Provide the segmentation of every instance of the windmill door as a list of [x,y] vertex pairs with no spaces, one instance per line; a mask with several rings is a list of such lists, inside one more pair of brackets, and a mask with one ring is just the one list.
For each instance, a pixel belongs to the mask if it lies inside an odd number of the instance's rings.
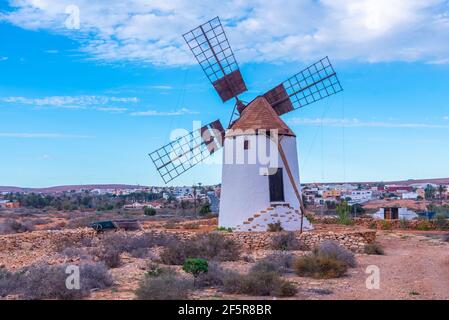
[[284,202],[284,193],[283,176],[283,172],[282,168],[278,168],[276,173],[268,176],[269,178],[269,186],[270,198],[270,202]]

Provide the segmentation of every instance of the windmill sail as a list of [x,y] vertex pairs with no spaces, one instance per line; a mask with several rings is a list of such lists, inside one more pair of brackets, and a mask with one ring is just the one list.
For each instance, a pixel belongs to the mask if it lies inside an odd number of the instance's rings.
[[305,106],[342,91],[343,89],[328,57],[326,57],[306,68],[277,86],[263,95],[272,106],[279,116],[291,111]]
[[149,155],[155,166],[165,183],[169,182],[202,161],[222,147],[223,139],[225,131],[220,121],[217,120],[206,125],[175,140],[149,154]]
[[222,25],[219,18],[217,17],[209,21],[183,35],[184,39],[208,78],[221,98],[223,102],[237,96],[241,93],[246,91],[247,89],[237,63],[233,52],[230,46]]

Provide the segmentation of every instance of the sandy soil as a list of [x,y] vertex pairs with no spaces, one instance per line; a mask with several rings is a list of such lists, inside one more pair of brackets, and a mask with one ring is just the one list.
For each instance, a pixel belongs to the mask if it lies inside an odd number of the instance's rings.
[[[350,299],[364,300],[375,299],[387,300],[406,299],[449,299],[449,244],[441,241],[441,233],[435,232],[419,233],[418,232],[379,232],[378,241],[384,248],[386,254],[382,256],[372,255],[357,255],[358,267],[350,269],[347,276],[339,279],[318,280],[309,278],[298,277],[291,272],[284,277],[298,285],[299,291],[297,295],[288,299],[311,300],[318,300],[327,299],[331,300]],[[112,270],[118,284],[111,290],[93,293],[90,299],[134,299],[133,293],[145,271],[145,265],[142,261],[137,263],[129,261],[130,263],[121,268]],[[273,297],[254,297],[238,295],[227,295],[214,288],[210,288],[202,291],[195,291],[190,298],[197,299],[273,299]],[[367,289],[365,283],[368,276],[365,272],[368,265],[377,265],[380,270],[380,289]],[[252,264],[239,261],[224,263],[224,267],[242,272],[248,271]],[[252,255],[257,259],[269,252],[258,252]],[[295,254],[304,254],[299,252]]]
[[[339,279],[319,280],[308,278],[299,277],[292,273],[284,275],[287,279],[296,283],[299,290],[296,296],[289,298],[301,300],[342,299],[383,299],[387,300],[402,299],[444,299],[449,300],[449,243],[442,241],[443,232],[433,231],[420,232],[416,231],[377,231],[377,240],[384,248],[386,254],[381,256],[361,254],[357,255],[358,266],[349,270],[348,275]],[[115,281],[114,287],[105,290],[93,292],[89,299],[135,299],[134,292],[146,271],[147,260],[132,258],[126,253],[122,255],[123,264],[120,268],[110,269]],[[32,249],[25,246],[19,250],[0,253],[0,264],[11,270],[16,270],[28,265],[39,262],[66,263],[74,261],[63,257],[55,252],[49,252],[47,248]],[[274,299],[271,297],[253,297],[238,295],[227,295],[221,292],[216,287],[200,291],[196,291],[191,295],[191,299]],[[368,274],[364,272],[369,265],[379,266],[380,272],[380,289],[367,289],[365,284]],[[242,272],[248,271],[252,264],[244,261],[222,263],[223,267]],[[261,250],[250,254],[257,260],[271,252]],[[331,225],[322,225],[322,231],[347,227]],[[213,227],[208,225],[199,227],[198,232],[205,231]],[[295,255],[301,255],[305,253],[297,251]]]

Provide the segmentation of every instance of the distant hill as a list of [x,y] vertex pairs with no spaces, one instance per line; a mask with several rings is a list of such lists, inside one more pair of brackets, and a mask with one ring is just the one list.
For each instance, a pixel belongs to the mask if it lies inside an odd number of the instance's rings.
[[[30,188],[10,186],[0,186],[0,192],[25,192],[48,193],[55,193],[67,191],[85,189],[85,190],[102,189],[132,189],[136,188],[147,187],[147,186],[136,185],[118,184],[90,184],[88,185],[71,185],[57,186],[42,188]],[[389,181],[355,182],[344,182],[351,184],[370,184],[381,183],[388,184],[407,185],[419,183],[425,183],[440,184],[449,185],[449,178],[435,178],[433,179],[413,179],[397,181]],[[308,185],[315,184],[319,185],[328,184],[342,184],[342,182],[329,182],[327,183],[304,183],[304,185]]]
[[0,186],[0,192],[24,192],[47,193],[55,193],[68,191],[75,190],[86,189],[84,190],[103,189],[131,189],[145,187],[147,186],[134,185],[118,184],[93,184],[91,185],[73,185],[57,186],[42,188],[29,188],[10,186]]
[[[382,181],[360,182],[344,182],[345,183],[348,184],[372,184],[381,183],[386,184],[407,185],[425,183],[434,184],[438,185],[441,184],[445,185],[449,184],[449,178],[434,178],[432,179],[414,179],[395,181]],[[304,183],[307,185],[314,184],[318,185],[335,184],[343,184],[343,183],[343,182],[327,182],[328,183]]]

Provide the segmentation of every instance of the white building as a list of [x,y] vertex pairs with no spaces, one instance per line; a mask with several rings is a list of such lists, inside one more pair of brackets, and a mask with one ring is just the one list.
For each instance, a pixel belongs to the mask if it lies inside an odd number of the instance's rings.
[[373,196],[373,191],[369,190],[359,190],[355,191],[351,191],[348,196],[352,199],[348,202],[352,204],[355,203],[363,203],[371,200]]
[[414,211],[412,211],[402,207],[400,208],[381,208],[372,216],[376,219],[382,219],[389,220],[400,219],[411,220],[419,217],[418,216]]
[[[219,226],[232,228],[239,231],[266,231],[269,223],[280,222],[284,230],[299,230],[301,221],[300,205],[290,179],[275,142],[276,136],[273,131],[268,136],[258,130],[277,130],[282,148],[284,152],[296,186],[300,189],[296,137],[289,127],[282,121],[264,97],[258,97],[245,108],[239,118],[226,133],[224,141],[221,194],[219,216]],[[313,228],[304,216],[302,229],[306,230]]]
[[416,192],[406,192],[402,193],[402,199],[412,199],[414,200],[418,198],[419,194]]

